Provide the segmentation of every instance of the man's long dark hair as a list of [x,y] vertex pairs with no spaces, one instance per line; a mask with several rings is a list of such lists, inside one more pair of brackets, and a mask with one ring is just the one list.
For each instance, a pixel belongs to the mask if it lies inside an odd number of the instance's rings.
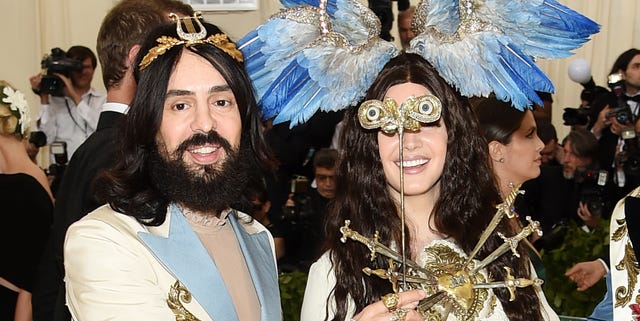
[[[377,130],[364,130],[359,123],[356,108],[351,108],[345,115],[346,122],[341,137],[342,152],[337,167],[337,186],[336,197],[330,206],[325,230],[326,238],[325,250],[331,250],[331,259],[338,282],[333,290],[337,308],[333,320],[344,320],[348,309],[347,300],[350,295],[355,301],[357,311],[378,300],[383,295],[392,291],[390,282],[377,277],[364,275],[362,269],[367,266],[375,269],[387,267],[387,259],[379,255],[376,260],[370,261],[370,251],[366,246],[354,241],[341,242],[339,228],[347,219],[351,220],[351,228],[366,236],[372,236],[378,231],[381,242],[385,244],[401,244],[401,225],[398,206],[390,194],[378,151]],[[494,180],[486,143],[480,134],[473,112],[467,100],[461,96],[439,76],[435,69],[418,55],[402,53],[385,66],[367,93],[366,99],[382,100],[389,88],[395,85],[410,82],[423,85],[442,101],[442,118],[447,128],[448,138],[446,160],[441,179],[440,196],[433,210],[434,224],[433,228],[453,239],[466,253],[470,253],[494,214],[500,199]],[[515,301],[510,302],[508,290],[502,289],[493,290],[499,298],[510,320],[541,320],[540,303],[533,288],[517,289]],[[505,266],[512,267],[514,277],[530,277],[529,262],[525,249],[519,248],[521,260],[507,253],[486,268],[494,280],[506,280]],[[504,242],[494,232],[475,258],[482,259]],[[510,225],[503,222],[496,230],[510,236],[517,234]],[[407,239],[413,237],[407,228]],[[412,249],[407,248],[405,253],[412,253]]]
[[619,55],[618,57],[612,66],[612,67],[609,74],[613,74],[618,72],[621,70],[626,72],[627,69],[629,64],[633,59],[636,55],[640,55],[640,50],[635,48],[632,48],[628,50]]
[[[213,45],[204,43],[185,47],[181,45],[174,46],[158,57],[142,71],[138,70],[134,73],[138,82],[137,91],[119,136],[121,148],[117,163],[112,168],[98,177],[95,182],[96,192],[100,200],[108,203],[114,210],[136,218],[141,223],[156,227],[164,222],[169,200],[161,195],[157,188],[153,186],[149,173],[149,156],[156,148],[156,137],[161,124],[164,103],[167,86],[172,73],[184,50],[189,50],[207,60],[223,77],[230,87],[236,99],[242,122],[241,146],[250,146],[252,158],[241,160],[252,164],[247,168],[257,168],[248,175],[262,176],[273,172],[276,166],[275,160],[265,142],[260,125],[260,112],[258,108],[251,83],[242,63],[238,62],[226,53]],[[156,28],[145,40],[136,59],[138,64],[146,53],[157,44],[156,40],[161,36],[170,36],[178,39],[175,22]],[[250,204],[244,195],[238,195],[238,203],[229,205],[242,209],[248,208]],[[223,33],[218,27],[208,23],[204,23],[208,35]]]

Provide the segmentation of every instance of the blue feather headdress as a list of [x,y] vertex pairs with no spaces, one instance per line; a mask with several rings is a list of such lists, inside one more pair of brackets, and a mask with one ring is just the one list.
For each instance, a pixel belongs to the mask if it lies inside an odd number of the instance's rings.
[[[465,96],[487,96],[492,93],[520,110],[543,104],[535,91],[554,92],[553,84],[535,64],[535,58],[558,58],[568,56],[600,29],[598,24],[553,0],[422,0],[416,10],[412,27],[418,32],[408,51],[419,54],[436,68],[443,78]],[[365,96],[366,91],[385,64],[399,52],[395,45],[379,38],[380,22],[373,12],[356,0],[280,0],[285,8],[237,42],[243,53],[247,70],[253,82],[265,120],[275,117],[274,124],[291,121],[291,126],[307,121],[316,111],[335,111],[357,104]]]

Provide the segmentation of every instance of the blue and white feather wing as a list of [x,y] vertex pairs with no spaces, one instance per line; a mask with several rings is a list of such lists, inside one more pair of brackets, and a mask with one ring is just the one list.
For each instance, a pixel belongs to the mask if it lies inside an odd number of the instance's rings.
[[599,32],[600,27],[597,23],[573,10],[553,0],[494,0],[482,2],[484,5],[476,6],[475,14],[482,20],[489,21],[496,27],[526,54],[540,58],[562,58],[572,55],[572,51],[578,48],[588,41],[590,36]]
[[553,84],[548,78],[535,64],[535,58],[556,58],[565,57],[572,54],[571,50],[578,48],[587,41],[591,35],[599,31],[599,26],[589,19],[553,0],[463,0],[455,1],[433,0],[423,0],[418,6],[413,28],[420,32],[411,42],[411,49],[420,54],[437,68],[443,78],[456,87],[464,96],[486,96],[494,92],[499,99],[512,102],[513,106],[519,109],[532,108],[533,104],[543,104],[535,91],[554,92]]
[[513,106],[521,110],[531,106],[532,102],[542,104],[535,91],[553,91],[553,85],[531,58],[510,44],[508,38],[490,33],[477,33],[467,37],[464,42],[441,42],[437,45],[432,45],[440,40],[429,34],[421,34],[414,39],[412,43],[425,59],[429,61],[446,81],[456,87],[463,96],[487,96],[494,92],[497,98],[506,101],[512,101]]
[[397,50],[393,44],[378,38],[379,30],[379,22],[373,13],[357,1],[339,0],[334,2],[336,9],[332,16],[325,14],[323,10],[313,6],[301,5],[285,9],[245,36],[237,43],[244,55],[246,68],[253,82],[265,119],[275,117],[274,124],[291,120],[291,126],[307,121],[317,110],[334,111],[354,105],[362,99],[367,89],[387,61],[397,54]]
[[[285,75],[293,75],[305,72],[296,64],[297,57],[301,55],[303,50],[317,39],[320,35],[320,31],[315,26],[287,19],[274,17],[238,41],[238,46],[244,55],[245,67],[252,81],[256,94],[263,109],[263,118],[268,119],[273,117],[279,113],[282,105],[264,104],[265,99],[277,99],[270,95],[282,95],[286,97],[289,93],[285,90],[291,86],[285,82]],[[292,36],[291,30],[298,30],[298,36]]]

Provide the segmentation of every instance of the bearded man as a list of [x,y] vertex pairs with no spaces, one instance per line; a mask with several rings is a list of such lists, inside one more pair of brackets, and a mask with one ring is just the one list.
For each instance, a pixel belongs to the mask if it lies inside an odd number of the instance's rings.
[[260,116],[249,79],[243,66],[241,53],[222,31],[197,17],[180,19],[174,16],[176,23],[156,28],[143,44],[138,54],[136,75],[138,87],[119,139],[122,147],[117,164],[95,181],[98,196],[107,203],[72,225],[68,230],[64,248],[67,303],[75,320],[282,320],[273,238],[264,227],[239,210],[250,207],[245,194],[248,181],[272,171],[275,163],[267,148],[260,127]]

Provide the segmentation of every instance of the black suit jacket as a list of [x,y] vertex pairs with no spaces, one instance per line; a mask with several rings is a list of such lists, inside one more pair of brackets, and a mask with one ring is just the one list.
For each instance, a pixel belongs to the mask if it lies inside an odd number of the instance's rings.
[[67,321],[71,319],[65,304],[65,299],[63,253],[63,246],[66,232],[69,226],[102,204],[98,204],[94,197],[92,186],[93,180],[100,171],[109,167],[114,163],[116,153],[118,124],[124,119],[125,115],[111,111],[103,111],[100,116],[96,131],[77,149],[67,166],[57,194],[54,210],[54,221],[47,248],[39,268],[37,284],[33,294],[33,315],[35,321]]

